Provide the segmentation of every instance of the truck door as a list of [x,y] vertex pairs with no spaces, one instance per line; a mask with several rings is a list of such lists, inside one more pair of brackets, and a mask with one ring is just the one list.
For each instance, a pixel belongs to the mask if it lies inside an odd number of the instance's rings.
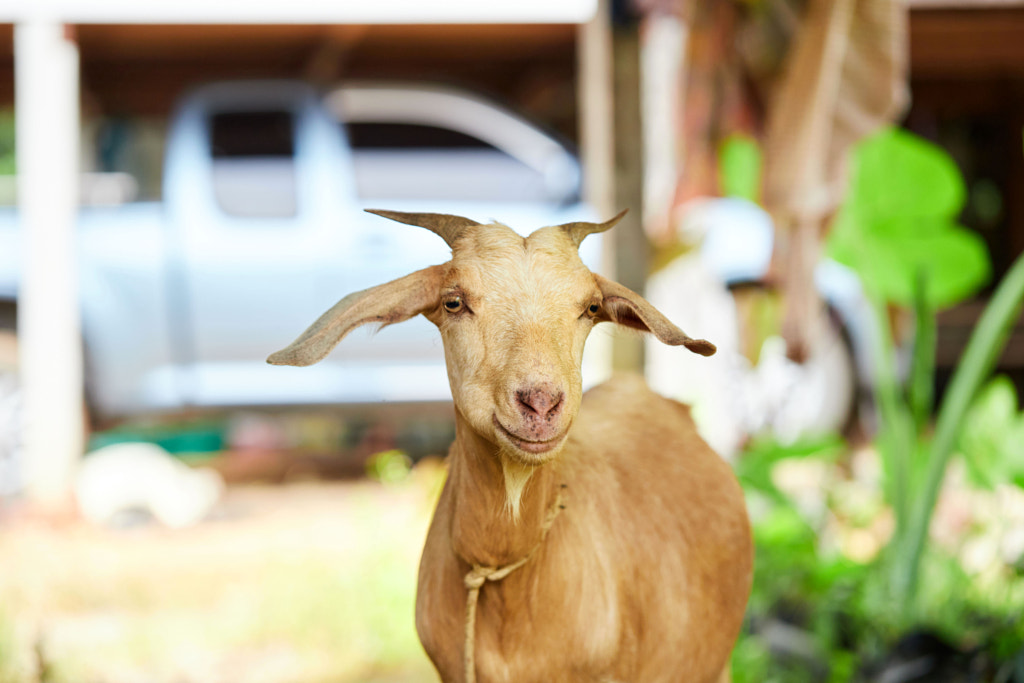
[[327,299],[336,300],[347,290],[346,269],[337,266],[352,237],[343,227],[355,204],[345,191],[350,162],[346,145],[332,121],[320,116],[315,92],[301,84],[282,82],[220,84],[197,91],[183,103],[168,143],[165,195],[172,251],[169,258],[174,333],[186,402],[197,405],[273,403],[316,399],[302,383],[312,381],[309,374],[287,381],[286,374],[265,365],[265,356],[279,347],[282,329],[295,336],[323,311]]

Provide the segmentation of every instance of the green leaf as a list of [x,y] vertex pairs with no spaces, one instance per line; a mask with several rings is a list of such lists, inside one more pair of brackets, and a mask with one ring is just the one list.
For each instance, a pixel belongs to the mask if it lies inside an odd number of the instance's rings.
[[829,253],[832,258],[854,269],[860,276],[865,288],[884,301],[911,308],[914,300],[915,277],[926,276],[929,283],[926,301],[930,309],[943,309],[965,300],[977,292],[990,279],[991,269],[986,245],[978,235],[964,229],[950,228],[940,233],[920,238],[906,238],[865,235],[859,238],[838,233],[830,245]]
[[915,430],[918,435],[922,434],[930,418],[933,405],[936,348],[937,338],[937,322],[934,310],[929,304],[928,295],[930,288],[929,276],[921,271],[915,280],[914,307],[915,326],[910,373],[907,384],[907,393],[908,403],[914,415]]
[[940,409],[922,486],[913,501],[914,508],[904,545],[896,549],[898,553],[896,568],[896,594],[910,596],[915,593],[921,557],[935,505],[949,459],[964,424],[965,416],[983,382],[992,371],[1020,314],[1024,295],[1024,256],[1019,256],[1003,278],[985,309],[974,330],[951,380]]
[[769,437],[758,437],[753,439],[735,465],[736,476],[746,490],[753,489],[765,494],[776,503],[789,504],[789,499],[775,485],[772,479],[772,472],[776,464],[787,459],[815,458],[830,462],[834,461],[845,452],[845,441],[837,434],[824,434],[802,439],[793,444],[784,445]]
[[963,301],[977,292],[990,278],[991,272],[987,246],[982,238],[969,230],[957,227],[949,227],[921,236],[906,236],[896,233],[879,246],[875,268],[876,284],[886,299],[902,306],[913,306],[915,279],[923,275],[928,282],[926,302],[931,309],[942,309]]
[[769,436],[758,436],[752,439],[745,450],[743,462],[754,460],[763,460],[773,463],[790,458],[818,458],[828,461],[834,460],[845,452],[846,443],[840,435],[833,433],[805,436],[793,443],[788,444],[782,443]]
[[1008,466],[1013,458],[1013,451],[1024,452],[1024,443],[1016,442],[1021,426],[1021,418],[1017,410],[1017,396],[1012,382],[1006,376],[998,376],[981,390],[965,416],[964,424],[958,439],[958,447],[965,457],[970,477],[976,485],[991,489],[995,484],[1008,478]]
[[827,248],[830,256],[858,272],[866,288],[875,296],[887,302],[909,307],[913,305],[917,278],[924,277],[928,283],[926,303],[929,308],[940,309],[953,305],[973,295],[990,278],[990,265],[986,245],[980,236],[958,225],[955,220],[964,203],[966,190],[955,163],[942,149],[909,133],[891,128],[864,141],[855,149],[850,192],[833,224]]
[[875,216],[956,216],[962,208],[966,197],[966,189],[956,164],[942,148],[903,130],[891,128],[870,137],[856,147],[853,159],[853,176],[848,201],[858,206],[863,213]]
[[754,526],[754,537],[759,544],[773,547],[778,550],[784,550],[795,553],[801,552],[814,556],[816,537],[815,533],[795,508],[781,506],[775,508],[761,518]]
[[734,134],[727,137],[721,145],[719,151],[719,182],[723,196],[746,199],[755,203],[759,203],[762,165],[762,152],[757,142],[747,135]]
[[868,326],[870,346],[874,372],[873,391],[881,420],[878,436],[878,443],[885,470],[885,487],[886,499],[892,504],[897,527],[895,532],[897,537],[903,532],[909,507],[911,458],[916,436],[913,411],[905,400],[899,386],[895,360],[895,346],[887,310],[879,298],[872,294],[869,299],[876,324]]
[[13,110],[0,110],[0,175],[12,175],[16,172],[15,149],[15,123]]

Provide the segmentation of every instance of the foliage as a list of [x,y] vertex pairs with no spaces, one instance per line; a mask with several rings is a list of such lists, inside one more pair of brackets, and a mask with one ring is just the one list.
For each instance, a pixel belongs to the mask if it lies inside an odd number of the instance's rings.
[[11,175],[15,173],[15,134],[14,115],[13,110],[8,109],[6,110],[0,110],[0,175]]
[[970,476],[974,485],[991,490],[998,483],[1012,481],[1024,489],[1024,414],[1018,411],[1016,390],[1008,377],[999,375],[983,388],[968,411],[958,439],[958,450],[964,454]]
[[718,152],[719,170],[719,185],[723,196],[741,198],[758,204],[760,193],[762,161],[762,153],[757,141],[746,135],[734,134],[727,137],[721,145]]
[[403,481],[409,476],[412,465],[412,461],[409,456],[400,450],[389,450],[374,454],[367,461],[365,466],[367,475],[372,479],[387,484],[393,484]]
[[[874,312],[872,354],[875,399],[879,415],[877,447],[883,463],[884,506],[855,510],[843,509],[841,489],[822,481],[825,510],[808,515],[808,507],[778,486],[779,471],[795,461],[816,461],[834,468],[843,442],[827,440],[788,450],[767,442],[754,443],[737,467],[752,510],[757,561],[747,629],[733,655],[736,681],[831,681],[874,680],[866,664],[881,661],[890,644],[912,627],[922,625],[959,646],[976,645],[988,658],[1013,668],[1024,643],[1024,585],[1011,567],[1001,565],[981,576],[969,574],[956,551],[928,545],[928,534],[939,491],[955,448],[965,454],[971,481],[987,489],[1012,481],[1024,486],[1024,418],[1009,380],[1000,377],[985,386],[1024,300],[1024,258],[1014,264],[993,295],[953,375],[931,430],[938,311],[973,296],[991,277],[984,241],[956,223],[966,192],[955,163],[940,149],[903,131],[888,130],[866,140],[854,152],[850,191],[833,224],[827,254],[857,271]],[[878,556],[854,558],[836,537],[837,526],[866,535],[868,519],[880,520],[890,513],[893,521],[885,538],[876,537]],[[722,162],[724,191],[749,198],[749,171],[761,162],[740,145],[731,152],[732,165]],[[893,324],[901,309],[912,313],[914,334],[909,364],[902,364]],[[785,623],[807,633],[810,641],[790,650],[769,636],[771,624]]]
[[[906,626],[890,597],[884,565],[879,558],[852,559],[836,534],[864,531],[886,511],[863,499],[856,510],[843,500],[838,482],[850,472],[849,456],[842,441],[833,437],[786,448],[765,439],[754,443],[737,464],[737,473],[746,490],[751,511],[757,558],[747,626],[733,653],[733,678],[736,683],[763,683],[838,682],[875,680],[866,665],[883,660],[893,642],[903,634]],[[1024,606],[1024,584],[1005,572],[985,582],[967,574],[956,557],[933,551],[925,556],[922,570],[928,579],[921,586],[919,623],[953,643],[978,649],[991,661],[1009,662],[1024,642],[1024,623],[1018,617]],[[780,471],[795,464],[807,467],[822,466],[836,477],[815,491],[827,504],[814,514],[780,486]],[[872,489],[872,481],[861,481],[864,490]]]
[[[872,354],[875,371],[875,396],[880,416],[879,443],[886,467],[888,496],[897,526],[888,552],[889,596],[900,606],[904,622],[913,622],[921,562],[932,514],[950,456],[963,428],[966,411],[996,362],[1024,297],[1024,259],[1018,260],[1000,285],[974,331],[939,410],[934,436],[928,433],[934,375],[935,313],[938,308],[952,305],[975,293],[990,275],[987,255],[980,239],[954,223],[966,193],[955,165],[942,150],[901,131],[886,131],[863,142],[855,153],[851,191],[834,224],[828,247],[830,255],[857,270],[876,314]],[[912,307],[917,327],[910,376],[903,387],[896,369],[896,347],[888,306]]]
[[[820,464],[832,468],[846,449],[842,440],[833,435],[787,446],[781,445],[769,439],[756,440],[737,463],[737,474],[747,493],[752,515],[756,558],[754,584],[747,614],[753,632],[742,637],[733,654],[733,672],[735,682],[776,681],[794,682],[826,680],[822,675],[828,673],[831,680],[846,680],[856,658],[841,645],[850,616],[857,614],[856,599],[861,592],[868,566],[852,561],[838,553],[823,551],[821,542],[827,521],[826,516],[809,514],[775,483],[779,469],[793,463]],[[777,644],[771,645],[765,633],[780,624],[806,631],[810,640],[791,650]]]
[[954,163],[942,149],[904,131],[891,129],[866,140],[855,149],[851,182],[848,195],[831,228],[828,248],[830,256],[858,272],[867,291],[875,299],[908,307],[913,305],[919,279],[927,280],[927,305],[932,309],[947,307],[973,295],[991,276],[985,243],[979,236],[955,223],[966,197],[965,186]]

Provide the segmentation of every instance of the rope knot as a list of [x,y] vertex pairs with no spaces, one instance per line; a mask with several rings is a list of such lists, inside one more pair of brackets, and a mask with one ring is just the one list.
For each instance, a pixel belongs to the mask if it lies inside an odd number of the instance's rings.
[[476,565],[464,578],[464,584],[467,589],[471,590],[480,588],[490,577],[496,570],[492,567]]

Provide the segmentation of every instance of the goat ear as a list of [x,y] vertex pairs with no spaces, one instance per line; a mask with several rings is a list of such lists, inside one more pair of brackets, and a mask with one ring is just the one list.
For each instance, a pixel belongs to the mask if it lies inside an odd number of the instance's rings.
[[603,303],[597,319],[601,322],[613,322],[630,328],[652,333],[662,342],[669,345],[682,345],[694,353],[705,356],[713,355],[717,348],[707,340],[691,338],[669,320],[644,298],[620,284],[594,273],[595,280],[603,295]]
[[267,362],[274,365],[308,366],[321,361],[352,329],[365,324],[378,323],[381,327],[407,320],[418,314],[429,311],[437,306],[443,266],[432,266],[391,282],[348,295],[322,315],[288,347],[269,356]]

